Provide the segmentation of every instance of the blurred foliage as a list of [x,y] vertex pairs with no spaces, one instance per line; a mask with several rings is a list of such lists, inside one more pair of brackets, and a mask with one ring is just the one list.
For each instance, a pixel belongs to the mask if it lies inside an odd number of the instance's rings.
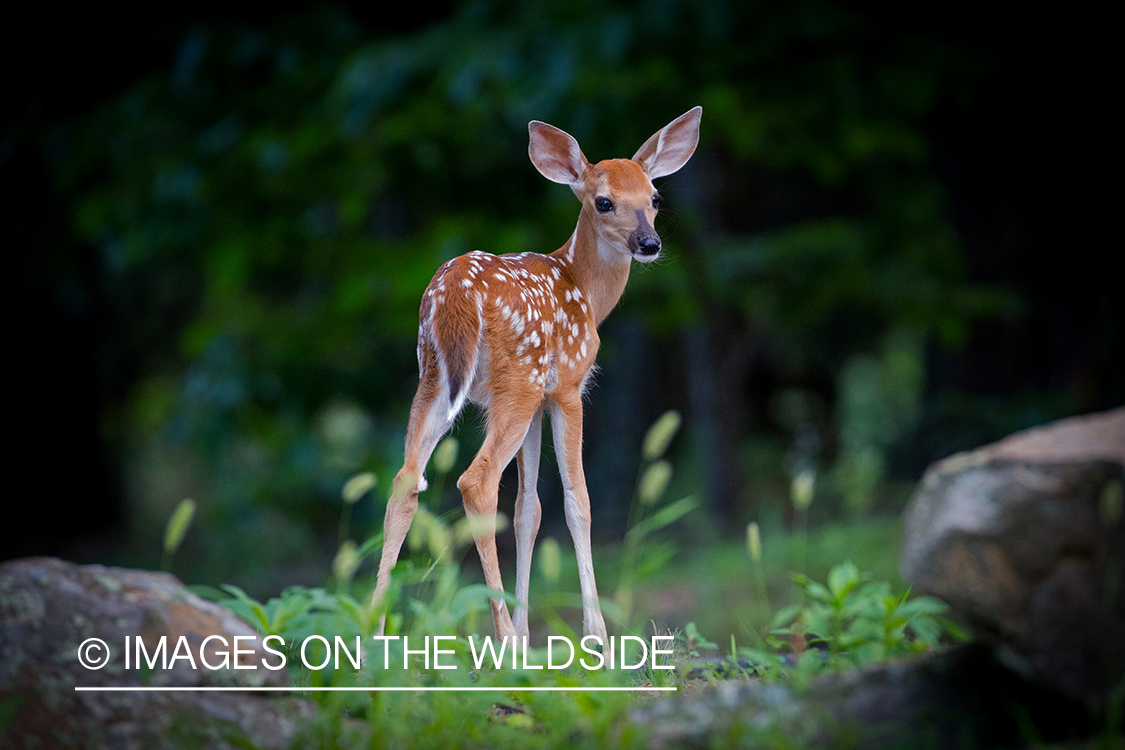
[[[294,686],[338,690],[304,693],[315,707],[310,718],[299,721],[294,746],[317,748],[360,747],[555,747],[562,737],[576,747],[641,746],[645,731],[627,721],[635,696],[624,692],[582,692],[587,688],[626,688],[635,684],[633,675],[623,670],[584,670],[576,663],[566,669],[523,668],[501,655],[513,652],[509,643],[498,659],[488,657],[481,630],[491,633],[488,598],[494,592],[483,585],[463,585],[457,551],[473,543],[466,518],[450,524],[422,510],[425,532],[409,537],[410,552],[397,568],[389,596],[375,608],[365,605],[370,586],[354,599],[350,587],[341,583],[337,591],[293,586],[261,603],[236,586],[226,585],[222,591],[198,586],[197,592],[221,603],[264,635],[282,638],[271,645],[283,651],[288,672]],[[380,614],[401,598],[405,611],[391,611],[387,619],[388,642],[373,641]],[[543,665],[550,653],[545,647],[525,650],[522,664]],[[437,633],[441,639],[441,667],[430,661],[429,644]],[[426,643],[425,659],[408,659],[404,648]],[[521,688],[579,691],[568,695],[523,692]],[[441,688],[445,690],[410,692],[410,687]],[[333,654],[323,633],[332,634]],[[369,688],[392,688],[387,693]]]
[[[630,719],[630,710],[648,700],[645,693],[617,692],[654,687],[687,693],[701,681],[720,677],[785,684],[799,692],[816,676],[932,651],[952,638],[965,639],[965,631],[942,617],[948,606],[933,598],[893,593],[890,582],[875,582],[850,561],[830,567],[825,585],[798,573],[787,579],[779,557],[772,554],[768,574],[773,587],[787,589],[791,603],[774,613],[768,605],[752,614],[743,605],[755,595],[745,585],[745,558],[708,572],[733,588],[725,607],[701,607],[702,616],[734,615],[741,639],[750,638],[758,647],[740,646],[732,631],[727,654],[691,619],[681,628],[664,629],[646,613],[605,606],[614,632],[647,641],[652,635],[671,639],[658,663],[675,668],[589,668],[575,660],[564,668],[543,668],[543,664],[561,664],[540,628],[566,640],[581,658],[581,631],[572,630],[559,611],[565,609],[574,623],[582,604],[577,591],[577,564],[572,553],[560,560],[559,547],[550,537],[539,544],[539,568],[529,600],[533,634],[519,662],[482,643],[493,635],[488,598],[496,592],[480,584],[466,584],[458,562],[473,537],[467,519],[437,518],[420,507],[421,524],[413,526],[407,553],[396,567],[388,595],[373,608],[365,605],[371,586],[338,577],[337,591],[291,586],[266,601],[257,601],[237,586],[193,587],[197,593],[225,606],[265,636],[274,636],[271,647],[283,655],[292,684],[300,688],[331,688],[338,692],[304,692],[315,711],[298,725],[298,742],[305,747],[407,746],[474,747],[558,747],[651,746],[648,725]],[[766,747],[777,722],[772,719],[745,735]],[[385,642],[372,639],[382,613],[388,613]],[[621,582],[640,580],[623,555]],[[783,532],[767,537],[770,548],[781,549],[789,543]],[[412,688],[445,688],[441,691],[381,692],[370,688]],[[829,723],[816,735],[837,740]],[[341,546],[341,554],[359,555],[350,541]],[[443,642],[427,654],[433,634],[440,634]],[[621,657],[639,658],[618,641]],[[433,667],[437,648],[441,649],[442,668]],[[572,690],[547,696],[535,691]],[[451,692],[449,688],[473,688],[476,692]]]
[[[107,347],[140,359],[141,378],[107,428],[131,454],[134,502],[160,506],[133,512],[136,538],[149,538],[176,498],[192,494],[209,533],[187,540],[207,580],[230,580],[246,570],[246,549],[261,550],[262,564],[284,579],[314,550],[329,555],[342,484],[360,469],[391,477],[398,465],[415,373],[416,308],[423,289],[441,262],[475,248],[495,253],[554,250],[571,232],[577,208],[569,192],[541,180],[526,160],[528,120],[547,120],[575,135],[591,159],[630,154],[653,130],[697,103],[705,108],[700,151],[685,170],[662,187],[671,210],[661,220],[672,259],[635,277],[617,315],[637,319],[654,342],[703,324],[720,333],[718,364],[747,334],[764,337],[779,382],[773,426],[739,435],[740,464],[757,483],[749,507],[764,503],[788,449],[790,473],[822,463],[847,508],[863,513],[886,474],[887,452],[914,423],[923,389],[927,343],[959,344],[971,319],[1011,309],[1010,298],[966,283],[956,236],[945,220],[944,195],[930,163],[927,117],[962,100],[987,62],[949,42],[917,35],[884,35],[871,17],[823,0],[786,3],[661,0],[640,7],[569,0],[543,3],[469,2],[447,19],[410,34],[379,37],[331,5],[285,14],[264,28],[204,23],[185,36],[171,71],[149,78],[86,118],[60,127],[50,141],[59,189],[74,196],[73,227],[98,250],[101,290],[123,326]],[[360,500],[354,521],[375,525],[382,512]],[[740,386],[747,370],[735,366],[721,384]]]

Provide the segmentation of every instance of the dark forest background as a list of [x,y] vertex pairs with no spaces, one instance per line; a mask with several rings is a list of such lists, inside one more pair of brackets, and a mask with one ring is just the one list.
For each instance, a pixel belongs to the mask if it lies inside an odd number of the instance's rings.
[[[0,528],[0,559],[47,552],[83,561],[156,566],[167,515],[186,496],[200,507],[175,569],[186,581],[241,583],[257,594],[319,580],[336,550],[341,486],[356,471],[375,471],[381,482],[351,520],[357,538],[378,530],[416,379],[414,340],[420,294],[439,263],[464,251],[552,251],[567,238],[578,211],[570,191],[542,180],[526,159],[527,121],[542,119],[575,134],[590,159],[629,155],[655,130],[697,103],[704,108],[700,149],[687,168],[659,184],[667,208],[656,225],[669,252],[655,267],[635,269],[624,300],[604,326],[600,376],[587,401],[586,458],[597,535],[606,543],[623,534],[645,430],[667,408],[682,411],[685,425],[673,446],[674,492],[698,494],[704,507],[680,532],[687,547],[741,532],[748,520],[786,524],[791,477],[815,470],[814,522],[898,512],[927,463],[1027,426],[1125,403],[1121,246],[1112,222],[1120,160],[1108,102],[1119,98],[1107,21],[1075,5],[1042,12],[966,3],[899,6],[807,0],[785,3],[664,0],[641,4],[574,2],[278,5],[264,14],[214,3],[136,8],[26,8],[1,30],[5,109],[0,141],[1,232],[10,268],[8,361],[13,380],[8,512]],[[541,470],[545,534],[566,537],[550,455]],[[461,424],[459,466],[466,466],[481,435],[473,414]],[[433,506],[458,503],[451,481]]]

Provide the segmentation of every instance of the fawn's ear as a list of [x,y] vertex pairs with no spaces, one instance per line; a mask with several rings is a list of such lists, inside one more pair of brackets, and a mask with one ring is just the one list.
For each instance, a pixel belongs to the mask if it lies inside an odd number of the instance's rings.
[[696,106],[670,123],[652,136],[638,150],[631,160],[640,164],[652,180],[678,171],[689,159],[695,151],[698,141],[702,110],[701,106]]
[[589,164],[575,139],[565,132],[551,125],[538,121],[530,121],[529,126],[529,156],[536,169],[545,177],[553,182],[573,186],[582,181]]

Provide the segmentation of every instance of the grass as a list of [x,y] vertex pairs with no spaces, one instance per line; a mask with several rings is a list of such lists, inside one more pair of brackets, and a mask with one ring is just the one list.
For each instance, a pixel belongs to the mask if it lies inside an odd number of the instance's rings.
[[[443,659],[457,668],[440,671],[425,668],[418,656],[403,670],[401,642],[392,642],[389,655],[371,638],[376,614],[364,605],[372,584],[341,578],[335,591],[293,588],[262,604],[230,586],[222,602],[265,634],[283,635],[288,651],[291,678],[300,686],[388,686],[505,687],[497,692],[307,693],[320,709],[295,740],[297,746],[321,748],[388,747],[575,747],[644,747],[648,729],[629,720],[632,709],[653,694],[622,692],[535,692],[520,688],[686,686],[687,671],[553,670],[476,666],[470,640],[479,647],[482,635],[491,635],[490,590],[474,582],[457,563],[470,543],[461,521],[444,520],[422,512],[420,530],[411,537],[412,548],[395,572],[387,634],[410,636],[412,650],[427,635],[453,635]],[[890,580],[877,593],[898,589],[896,569],[898,524],[887,518],[816,527],[796,534],[775,528],[761,533],[761,563],[770,603],[761,602],[746,544],[732,542],[682,551],[641,577],[633,570],[633,612],[626,622],[611,623],[611,633],[674,634],[675,661],[688,661],[698,656],[763,655],[747,646],[765,646],[777,609],[806,602],[808,583],[794,584],[788,568],[795,551],[807,545],[811,578],[831,581],[830,571],[841,557],[853,557],[871,578]],[[577,572],[573,556],[565,550],[534,567],[532,593],[532,664],[545,664],[547,635],[581,636]],[[294,646],[309,634],[340,635],[349,646],[359,635],[367,657],[358,671],[342,660],[341,668],[307,669],[301,666]],[[606,574],[603,590],[614,591],[623,546],[600,547],[594,559]],[[640,568],[648,556],[675,544],[671,527],[647,539],[634,550]],[[821,663],[804,660],[804,675],[790,674],[782,661],[771,662],[771,678],[800,683]],[[604,608],[610,620],[624,613],[609,600]],[[326,655],[314,648],[310,653],[314,662]]]
[[678,622],[694,621],[701,631],[720,643],[727,643],[732,635],[741,640],[747,637],[747,629],[761,630],[767,626],[776,610],[802,599],[801,591],[791,581],[790,572],[804,572],[815,580],[825,580],[830,569],[839,562],[849,560],[876,579],[890,582],[897,591],[904,588],[898,570],[900,523],[897,518],[871,518],[866,520],[835,523],[809,529],[807,539],[808,554],[807,569],[800,571],[794,559],[803,542],[801,534],[778,528],[763,530],[761,567],[770,602],[762,602],[755,581],[750,557],[744,542],[732,540],[704,548],[688,548],[639,587],[637,597],[638,609],[644,616],[668,627],[675,627]]
[[[727,539],[706,547],[693,547],[674,541],[671,534],[651,540],[649,553],[663,558],[661,550],[671,548],[673,555],[635,583],[634,612],[627,625],[634,631],[656,624],[659,629],[682,629],[687,622],[695,622],[701,632],[724,644],[733,635],[742,641],[748,628],[764,629],[775,611],[804,597],[791,578],[792,572],[804,572],[815,580],[825,580],[831,567],[847,559],[875,579],[889,582],[896,592],[906,588],[898,572],[900,521],[894,517],[875,517],[867,519],[834,523],[808,529],[808,570],[800,571],[795,559],[804,542],[800,534],[778,527],[763,530],[761,566],[770,602],[762,602],[745,542]],[[536,603],[567,598],[565,592],[578,593],[578,571],[569,540],[562,539],[557,583],[548,582],[537,570],[533,575],[530,595],[532,632],[547,633],[548,623]],[[623,550],[621,545],[604,545],[593,551],[600,591],[613,593],[618,587]],[[563,606],[550,614],[559,615],[572,627],[580,626],[580,608]]]
[[[493,634],[488,598],[498,594],[481,585],[471,548],[473,530],[458,511],[435,517],[423,504],[418,511],[388,595],[375,610],[368,606],[373,574],[356,575],[382,546],[380,533],[358,545],[346,537],[351,504],[374,485],[374,478],[356,479],[345,490],[334,590],[293,588],[262,604],[232,586],[211,595],[265,634],[283,637],[293,684],[305,687],[394,686],[503,689],[492,692],[307,692],[320,709],[295,740],[295,746],[322,748],[383,747],[640,747],[646,744],[647,728],[630,720],[630,711],[647,696],[642,692],[597,692],[588,688],[686,687],[687,670],[589,670],[574,664],[564,670],[536,669],[521,665],[480,663],[482,636]],[[749,547],[743,539],[693,547],[683,543],[698,503],[690,497],[667,501],[663,496],[673,469],[662,456],[679,423],[678,414],[659,419],[647,438],[625,542],[594,550],[603,610],[612,635],[670,636],[676,662],[687,663],[705,656],[747,657],[761,666],[761,677],[801,684],[816,670],[846,668],[858,659],[883,660],[896,648],[917,651],[933,646],[936,625],[909,630],[911,614],[935,615],[943,605],[906,599],[897,572],[899,521],[891,517],[807,527],[811,483],[797,508],[795,531],[766,524]],[[580,657],[581,617],[577,565],[568,541],[539,539],[531,585],[531,665],[546,664],[548,637],[568,637]],[[313,634],[362,643],[363,665],[316,668],[301,665],[297,645]],[[371,638],[380,613],[387,612],[387,635],[409,637],[412,651],[428,636],[450,636],[443,644],[446,670],[431,669],[417,655],[404,659],[403,641],[381,642]],[[836,659],[793,659],[783,656],[787,648],[800,656],[807,644],[825,643]],[[440,487],[452,462],[447,455],[432,480]],[[528,688],[582,688],[576,692],[537,692]],[[329,654],[315,643],[311,661],[318,662]],[[471,558],[468,575],[459,561]]]

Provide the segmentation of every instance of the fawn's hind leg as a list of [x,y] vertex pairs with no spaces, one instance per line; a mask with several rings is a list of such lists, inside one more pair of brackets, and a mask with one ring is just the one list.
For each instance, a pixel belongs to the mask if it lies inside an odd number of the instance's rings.
[[522,637],[529,637],[528,614],[528,595],[532,555],[541,517],[541,508],[537,492],[537,485],[542,436],[542,409],[533,417],[517,457],[519,476],[519,486],[515,504],[513,524],[515,533],[517,569],[515,590],[516,604],[514,615],[514,624],[517,634]]
[[[502,591],[503,587],[495,543],[495,519],[498,501],[498,490],[501,473],[520,447],[539,408],[541,397],[537,392],[520,393],[514,389],[497,388],[493,390],[494,396],[489,408],[489,421],[487,435],[481,449],[458,482],[467,516],[471,519],[481,519],[481,524],[474,529],[474,537],[483,568],[486,584],[491,588]],[[517,634],[504,599],[491,599],[495,633],[499,639]]]
[[[412,405],[406,440],[404,464],[394,479],[392,493],[387,505],[384,524],[384,540],[372,605],[376,605],[389,587],[391,571],[394,567],[418,505],[418,494],[425,489],[424,470],[438,442],[451,427],[456,416],[446,405],[448,398],[447,389],[442,387],[433,350],[424,352],[423,374]],[[377,634],[382,636],[386,619],[384,615],[380,617]]]

